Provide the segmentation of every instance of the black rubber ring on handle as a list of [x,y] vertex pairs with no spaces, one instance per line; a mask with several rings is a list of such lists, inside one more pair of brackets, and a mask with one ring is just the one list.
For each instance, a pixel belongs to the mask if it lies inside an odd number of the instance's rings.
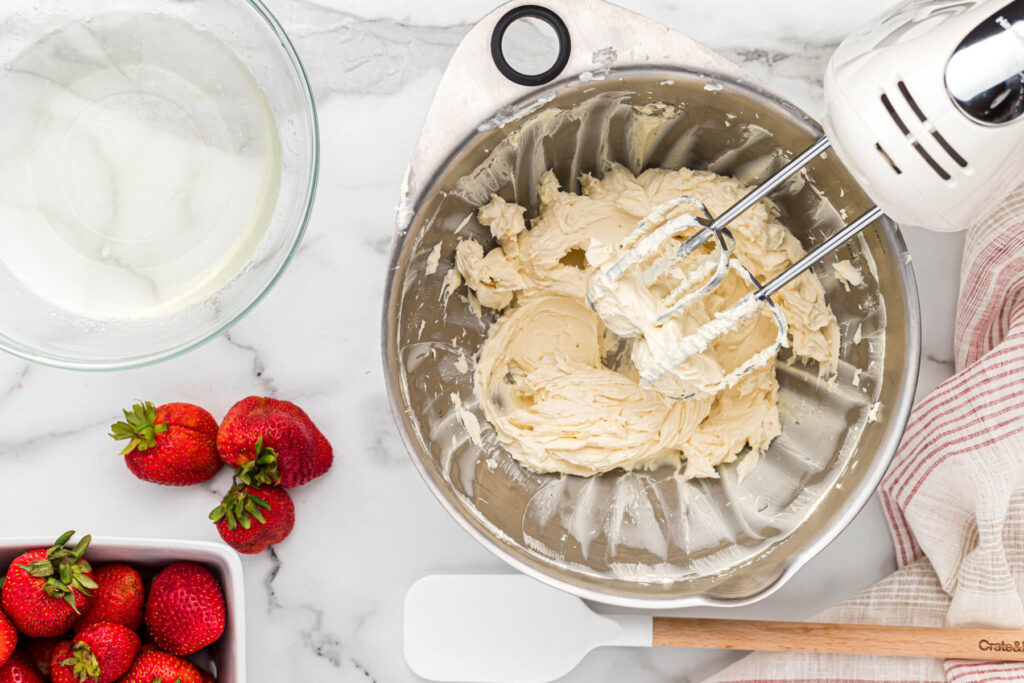
[[[543,85],[555,79],[566,68],[571,52],[571,42],[566,23],[554,12],[547,8],[535,5],[523,5],[512,9],[499,19],[492,34],[491,45],[491,56],[499,71],[512,82],[526,86],[536,86]],[[537,74],[524,74],[513,68],[504,57],[502,44],[504,36],[510,25],[517,20],[523,18],[535,18],[544,21],[555,31],[558,41],[558,54],[552,66],[544,72]]]

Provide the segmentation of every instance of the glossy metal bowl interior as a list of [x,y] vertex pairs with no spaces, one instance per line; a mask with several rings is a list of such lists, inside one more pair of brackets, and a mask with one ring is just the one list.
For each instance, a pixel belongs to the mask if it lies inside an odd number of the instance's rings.
[[[473,236],[488,246],[494,242],[471,215],[493,190],[536,211],[536,182],[543,170],[553,167],[564,187],[576,190],[579,173],[601,173],[609,160],[638,171],[649,166],[706,168],[753,183],[765,177],[821,134],[816,123],[796,108],[750,86],[675,69],[621,69],[601,80],[552,84],[557,94],[528,115],[493,130],[485,126],[456,148],[414,210],[409,229],[396,238],[384,307],[383,342],[388,384],[396,419],[414,461],[440,502],[475,538],[515,567],[550,584],[594,600],[635,607],[745,604],[771,593],[848,525],[874,490],[895,451],[909,412],[919,364],[919,314],[916,288],[905,246],[896,226],[883,220],[817,268],[844,335],[839,374],[834,389],[817,379],[816,367],[780,364],[782,433],[747,480],[740,485],[731,466],[724,467],[722,479],[681,482],[668,467],[649,473],[611,473],[590,479],[535,475],[518,466],[498,444],[480,412],[484,449],[474,446],[451,406],[454,393],[473,411],[472,375],[456,368],[461,353],[473,358],[494,315],[476,317],[461,290],[446,300],[442,285],[458,240]],[[872,204],[834,156],[826,155],[773,195],[786,224],[809,246]],[[677,105],[679,113],[645,145],[636,145],[637,106],[661,102]],[[867,285],[847,293],[831,273],[835,258],[847,258],[863,272]],[[439,242],[441,258],[436,273],[426,275],[426,261]],[[583,506],[602,519],[580,519]],[[875,401],[878,420],[868,417]]]

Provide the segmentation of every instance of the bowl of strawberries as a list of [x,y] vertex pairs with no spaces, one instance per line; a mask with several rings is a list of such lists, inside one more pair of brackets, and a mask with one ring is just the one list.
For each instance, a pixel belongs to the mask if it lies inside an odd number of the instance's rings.
[[6,569],[0,599],[0,683],[152,683],[158,680],[167,683],[240,683],[245,681],[245,626],[242,567],[237,555],[224,545],[206,542],[84,537],[76,543],[70,531],[53,541],[39,538],[9,539],[0,544],[0,567]]

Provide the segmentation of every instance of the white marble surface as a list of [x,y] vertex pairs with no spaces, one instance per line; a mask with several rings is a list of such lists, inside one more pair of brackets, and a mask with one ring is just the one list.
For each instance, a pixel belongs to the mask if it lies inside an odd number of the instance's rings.
[[[500,572],[506,567],[463,532],[436,503],[415,472],[397,436],[384,393],[378,341],[378,321],[393,214],[405,166],[436,85],[450,55],[472,22],[492,7],[492,0],[268,0],[302,55],[318,96],[322,128],[323,161],[319,196],[307,237],[290,270],[264,302],[232,331],[183,358],[142,370],[109,374],[79,374],[36,366],[0,356],[0,536],[51,534],[73,527],[99,534],[217,539],[206,515],[228,483],[227,470],[209,485],[178,491],[138,482],[128,473],[105,431],[120,407],[141,396],[155,401],[190,400],[206,406],[219,418],[236,399],[255,392],[295,400],[316,418],[341,457],[327,477],[295,491],[298,521],[294,534],[273,553],[245,559],[250,680],[256,683],[275,681],[414,681],[401,656],[401,600],[415,578],[431,572]],[[722,0],[712,3],[627,0],[623,3],[727,54],[814,114],[821,114],[821,72],[831,50],[847,30],[882,10],[889,0]],[[844,534],[775,596],[755,606],[731,611],[730,616],[802,618],[867,586],[893,569],[894,563],[880,506],[874,499]],[[928,390],[949,374],[961,238],[908,230],[923,303],[924,345],[921,391]],[[696,681],[725,665],[737,655],[702,651],[604,650],[593,654],[566,680]]]

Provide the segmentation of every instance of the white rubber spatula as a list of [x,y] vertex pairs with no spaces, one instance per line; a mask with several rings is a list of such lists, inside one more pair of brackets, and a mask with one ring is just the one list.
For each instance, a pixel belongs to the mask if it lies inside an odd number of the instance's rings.
[[590,650],[600,646],[670,646],[743,650],[813,652],[1024,661],[1024,651],[1014,651],[1015,644],[1024,643],[1024,632],[992,629],[956,629],[714,619],[665,618],[642,615],[598,615],[578,598],[521,575],[447,575],[422,578],[408,592],[405,603],[404,646],[407,663],[416,674],[430,680],[487,683],[539,683],[553,680],[570,672]]

